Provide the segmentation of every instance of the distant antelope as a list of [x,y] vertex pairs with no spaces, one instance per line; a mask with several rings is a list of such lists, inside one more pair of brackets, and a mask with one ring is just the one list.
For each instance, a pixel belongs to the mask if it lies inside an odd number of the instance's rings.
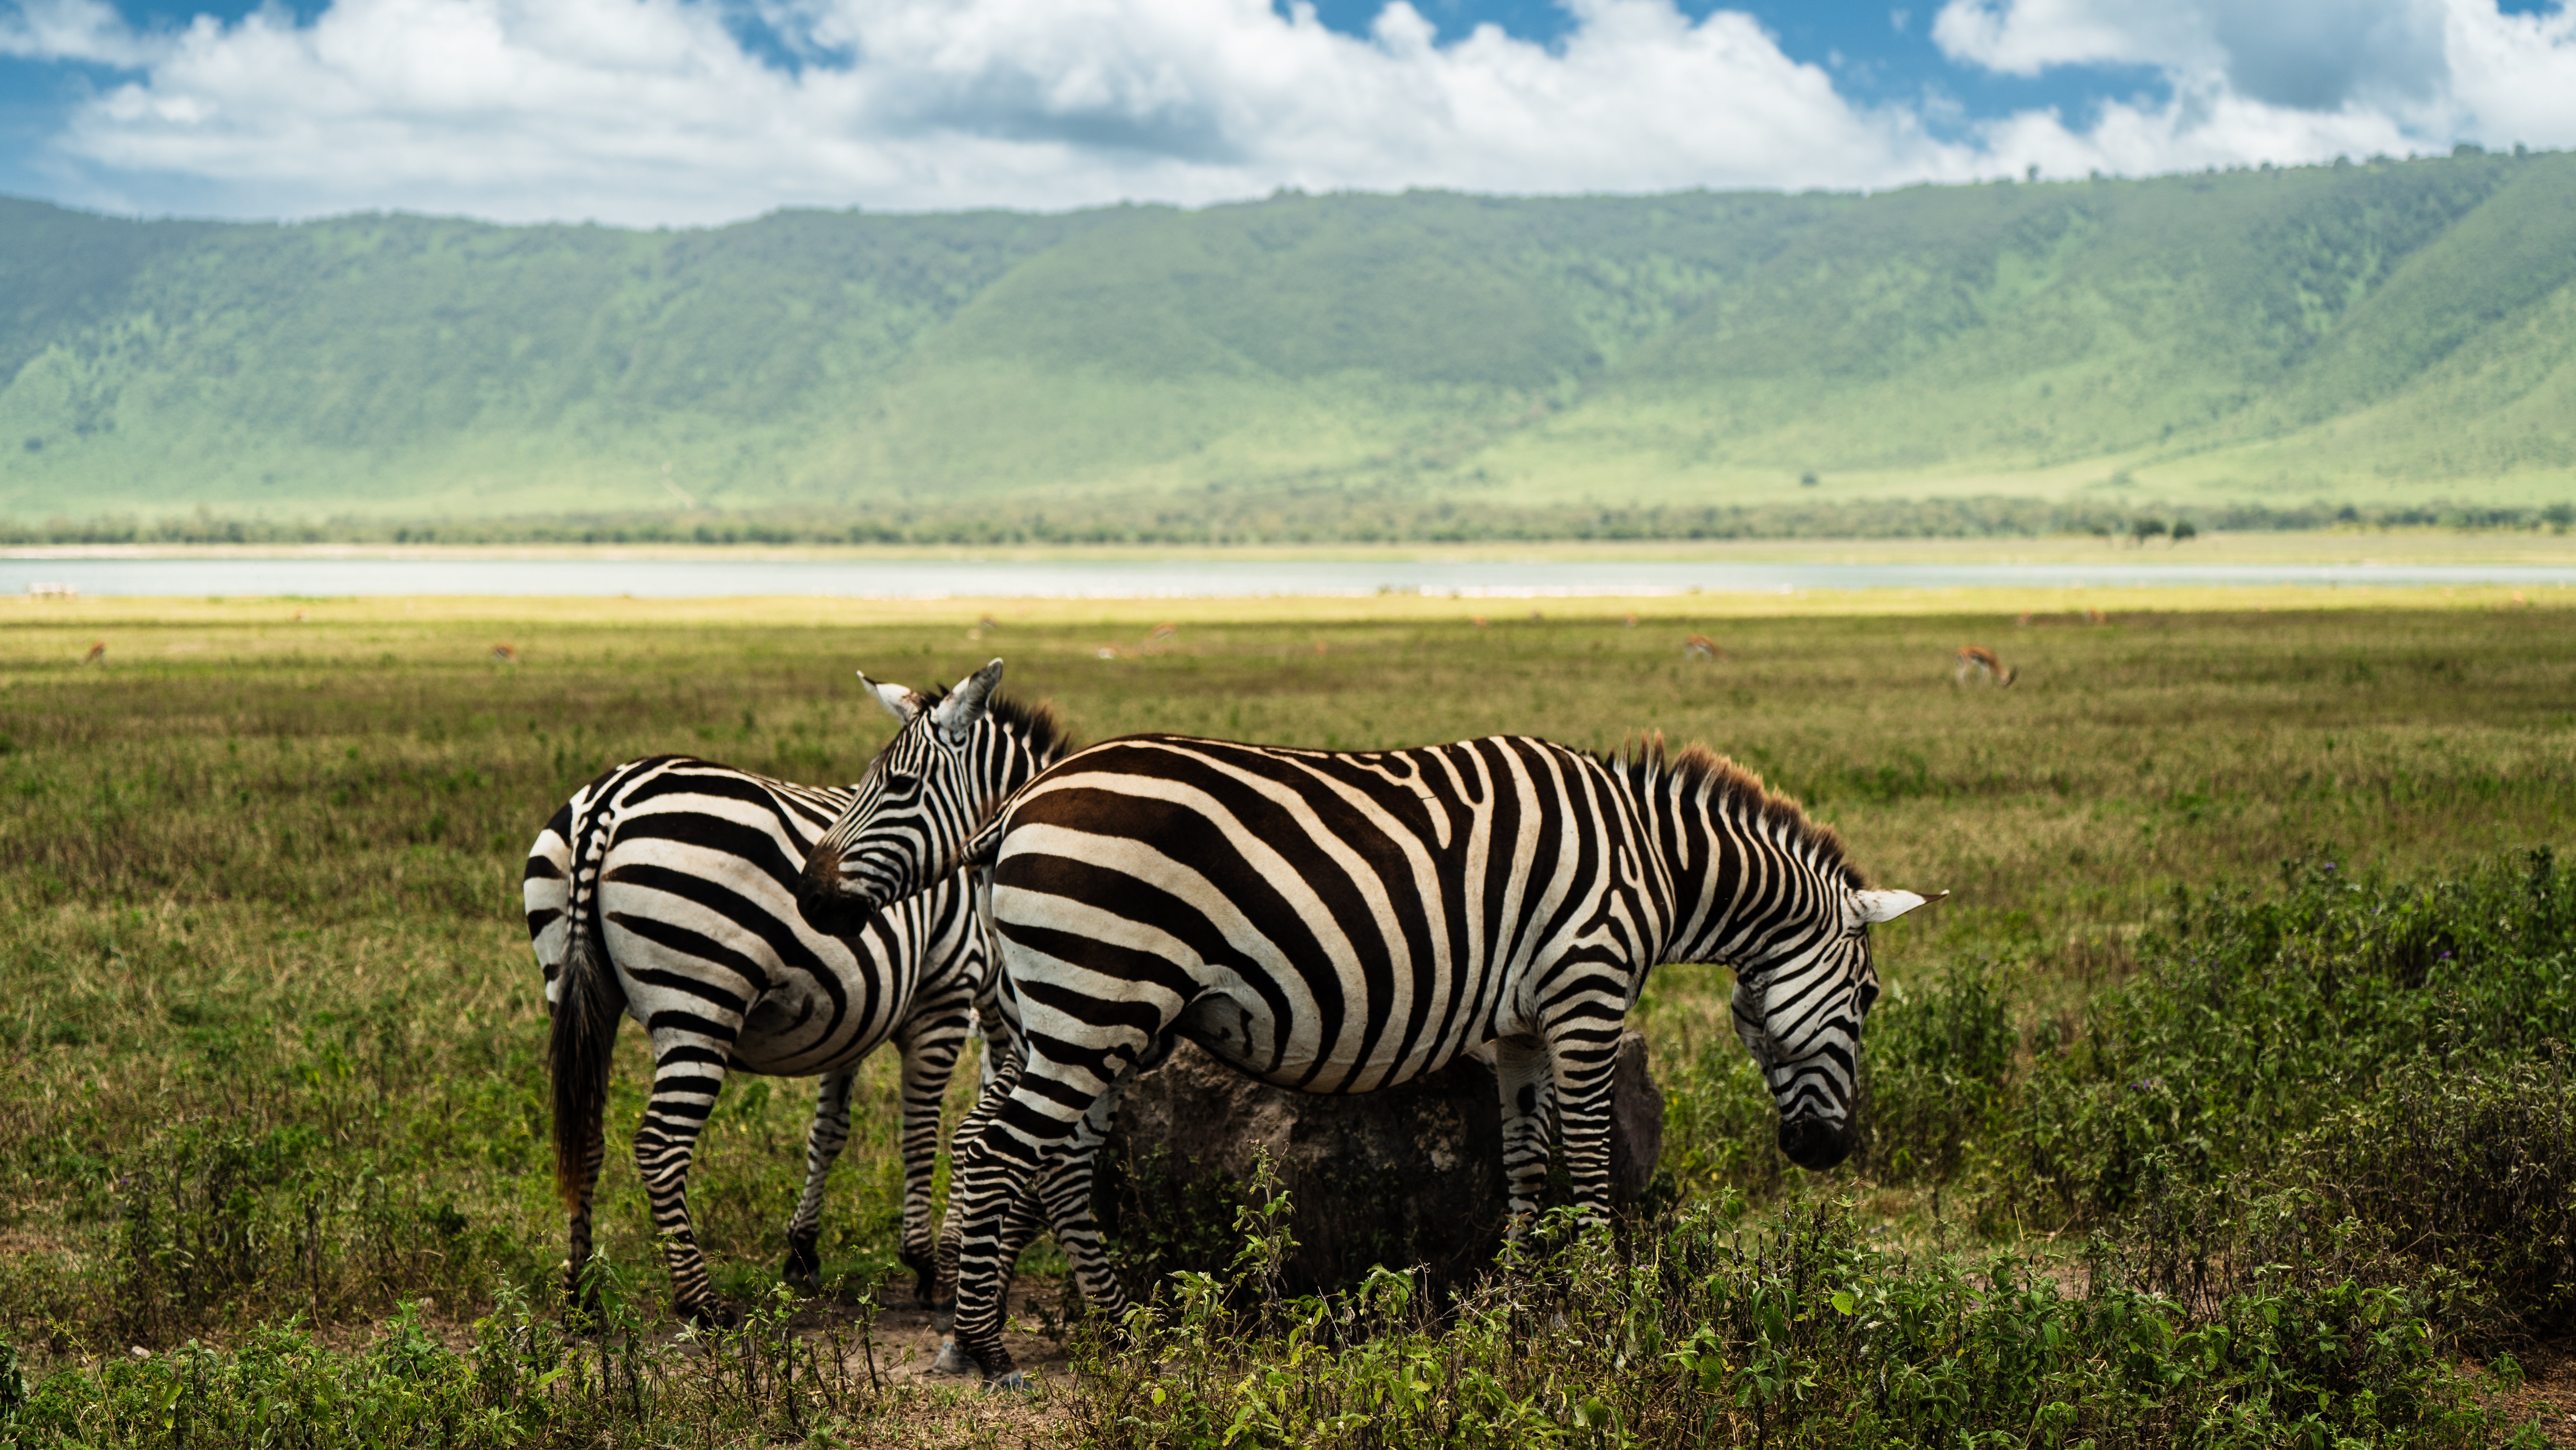
[[2088,607],[2085,611],[2086,620],[2088,624],[2097,625],[2107,624],[2108,620],[2107,616],[2104,612],[2097,608]]
[[100,663],[103,659],[106,649],[106,644],[102,639],[93,643],[83,658],[80,664],[87,665]]
[[1144,650],[1149,653],[1159,652],[1170,647],[1177,636],[1177,624],[1168,622],[1155,625],[1147,634]]
[[512,665],[520,663],[519,655],[513,646],[505,642],[496,642],[491,649],[492,657],[499,662]]
[[1956,683],[1964,684],[1972,669],[1984,681],[2000,686],[2009,686],[2017,679],[2018,667],[2005,667],[1992,649],[1980,645],[1964,644],[1956,652],[1957,669],[1954,678]]
[[1705,634],[1691,634],[1684,645],[1685,657],[1718,660],[1726,658],[1725,652]]

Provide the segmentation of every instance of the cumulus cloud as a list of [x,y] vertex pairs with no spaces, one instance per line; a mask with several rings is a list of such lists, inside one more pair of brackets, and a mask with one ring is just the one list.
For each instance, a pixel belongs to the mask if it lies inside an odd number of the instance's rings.
[[29,0],[0,15],[0,55],[34,61],[70,61],[130,68],[148,64],[167,49],[162,39],[134,32],[106,0]]
[[2576,142],[2567,15],[2499,17],[2491,0],[2164,0],[1949,0],[1933,21],[1936,40],[1961,64],[2020,75],[2066,65],[2152,66],[2172,80],[2163,102],[2119,101],[2083,118],[2042,111],[1960,122],[1933,105],[1861,105],[1738,11],[1689,19],[1669,0],[1567,0],[1572,26],[1549,46],[1483,28],[1450,45],[1404,0],[1386,5],[1364,38],[1328,31],[1303,2],[1282,13],[1264,0],[336,0],[308,21],[277,7],[155,35],[132,32],[99,0],[43,0],[0,12],[0,51],[121,67],[129,74],[74,110],[52,154],[78,199],[150,211],[178,195],[233,215],[303,215],[379,206],[523,219],[704,223],[794,204],[898,209],[1078,206],[1129,199],[1200,203],[1290,188],[1391,190],[1419,186],[1519,193],[1746,187],[1867,187],[2006,174],[2148,171],[2432,147],[2501,127],[2538,144]]
[[[2028,76],[2065,66],[2139,66],[2161,71],[2172,96],[2162,107],[2110,104],[2082,138],[2124,170],[2160,157],[2167,166],[2252,160],[2307,161],[2347,152],[2443,149],[2454,143],[2576,145],[2576,19],[2566,8],[2509,16],[2490,0],[2014,0],[1948,0],[1934,20],[1933,38],[1950,57],[2001,73]],[[1997,130],[2021,132],[2018,117]]]

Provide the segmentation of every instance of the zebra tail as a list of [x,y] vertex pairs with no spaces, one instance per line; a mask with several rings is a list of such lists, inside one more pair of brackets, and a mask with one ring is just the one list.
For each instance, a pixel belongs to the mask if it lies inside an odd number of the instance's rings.
[[588,1165],[602,1139],[605,1099],[622,996],[604,962],[592,920],[597,906],[589,887],[597,868],[597,859],[586,859],[585,821],[578,820],[573,842],[567,945],[552,1016],[548,1054],[552,1088],[555,1170],[559,1193],[569,1209],[580,1211]]

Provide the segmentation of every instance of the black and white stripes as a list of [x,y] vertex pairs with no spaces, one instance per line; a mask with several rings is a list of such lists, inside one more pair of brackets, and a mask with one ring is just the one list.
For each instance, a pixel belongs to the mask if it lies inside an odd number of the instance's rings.
[[1607,1207],[1609,1075],[1623,1016],[1655,963],[1722,960],[1738,969],[1737,1022],[1776,1093],[1783,1152],[1809,1166],[1830,1166],[1848,1152],[1859,1026],[1876,991],[1866,929],[1924,901],[1913,893],[1869,891],[1833,835],[1729,763],[1700,750],[1610,760],[1529,738],[1499,737],[1401,752],[1325,753],[1164,736],[1126,737],[1073,753],[1023,788],[985,774],[969,750],[987,694],[904,730],[809,860],[800,902],[810,914],[863,909],[972,858],[992,860],[990,919],[1004,996],[1014,999],[1026,1058],[987,1127],[958,1141],[952,1212],[961,1222],[958,1342],[992,1376],[1011,1371],[1000,1337],[1000,1240],[1013,1203],[1050,1162],[1089,1152],[1083,1125],[1135,1065],[1178,1033],[1263,1080],[1314,1092],[1357,1092],[1411,1079],[1490,1042],[1501,1081],[1512,1208],[1533,1209],[1555,1115],[1578,1203],[1595,1215]]
[[529,930],[544,972],[550,1012],[558,1180],[569,1210],[574,1288],[590,1254],[590,1209],[603,1149],[602,1113],[613,1034],[621,1012],[644,1026],[656,1065],[651,1096],[634,1145],[682,1313],[722,1321],[691,1226],[684,1188],[697,1138],[730,1071],[821,1078],[808,1144],[806,1185],[788,1227],[787,1277],[810,1283],[819,1270],[817,1244],[826,1175],[846,1140],[852,1071],[878,1045],[893,1041],[903,1057],[904,1259],[918,1271],[924,1300],[948,1298],[932,1284],[936,1259],[931,1192],[942,1098],[989,972],[983,929],[966,884],[952,876],[842,938],[809,929],[794,908],[797,874],[810,847],[852,794],[779,782],[689,757],[662,756],[617,766],[582,788],[551,820],[529,852],[523,887]]

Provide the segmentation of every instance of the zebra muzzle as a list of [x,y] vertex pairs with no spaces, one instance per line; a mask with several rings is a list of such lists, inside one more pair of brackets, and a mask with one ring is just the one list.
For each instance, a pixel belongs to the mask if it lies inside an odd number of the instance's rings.
[[798,887],[796,899],[799,913],[809,927],[826,935],[840,937],[856,935],[880,908],[880,901],[867,884],[843,876],[839,857],[819,848],[809,858]]
[[1849,1156],[1855,1134],[1850,1119],[1830,1120],[1814,1114],[1801,1114],[1781,1120],[1778,1136],[1780,1151],[1793,1162],[1806,1169],[1820,1171],[1837,1166]]

